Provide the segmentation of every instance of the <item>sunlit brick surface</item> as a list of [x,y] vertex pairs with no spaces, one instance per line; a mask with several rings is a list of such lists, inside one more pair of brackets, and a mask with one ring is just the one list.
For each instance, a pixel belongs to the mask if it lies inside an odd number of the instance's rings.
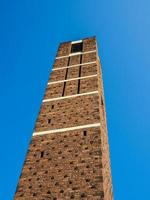
[[[53,69],[50,76],[44,95],[42,104],[35,124],[34,133],[31,140],[14,198],[16,200],[68,200],[72,199],[103,200],[113,200],[112,192],[111,173],[110,167],[109,150],[104,99],[102,78],[100,62],[97,53],[96,37],[82,39],[82,45],[79,45],[82,50],[76,54],[71,55],[73,43],[69,42],[61,43],[58,49],[56,60],[55,58]],[[89,125],[94,125],[98,123],[98,126],[86,128]],[[43,131],[51,131],[44,135]],[[68,128],[76,128],[68,131]],[[76,80],[68,80],[76,78]],[[84,128],[79,127],[84,126]]]
[[[87,124],[98,123],[100,119],[99,110],[98,96],[96,93],[95,95],[91,95],[78,97],[70,99],[66,99],[55,101],[47,102],[42,105],[36,124],[35,131],[43,131],[55,129],[64,128],[70,127],[83,125]],[[51,119],[51,123],[48,123],[48,119]]]
[[47,198],[55,199],[53,198],[62,199],[102,199],[103,195],[103,185],[102,187],[103,176],[102,178],[101,147],[100,131],[97,127],[92,129],[88,129],[87,135],[84,135],[83,130],[70,132],[61,133],[45,135],[41,136],[36,136],[32,139],[23,170],[18,189],[18,194],[16,195],[16,199],[30,198],[37,199],[35,198],[42,199]]

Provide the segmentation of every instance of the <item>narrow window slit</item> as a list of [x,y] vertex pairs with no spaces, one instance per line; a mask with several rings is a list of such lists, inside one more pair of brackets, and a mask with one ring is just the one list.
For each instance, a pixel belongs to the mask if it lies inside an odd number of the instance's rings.
[[48,119],[48,123],[50,124],[51,123],[51,119]]
[[[78,89],[77,94],[81,93],[80,92],[80,78],[78,81]],[[79,67],[79,77],[81,77],[81,64]],[[80,65],[82,62],[82,55],[80,55]]]
[[41,153],[41,157],[42,159],[44,155],[44,151],[42,151]]
[[81,93],[80,92],[80,78],[78,81],[78,89],[77,94]]
[[[62,95],[63,97],[65,93],[66,83],[65,81],[64,83]],[[67,80],[68,70],[68,68],[66,68],[65,80]],[[67,66],[69,66],[70,61],[70,57],[68,58],[68,62]]]
[[54,109],[54,105],[53,104],[51,108]]
[[102,96],[101,97],[101,104],[103,107],[104,104]]
[[[64,84],[62,96],[64,96],[66,84],[66,82],[64,82]],[[68,68],[67,67],[67,69],[68,69]]]
[[87,131],[84,131],[83,134],[85,136],[87,136]]

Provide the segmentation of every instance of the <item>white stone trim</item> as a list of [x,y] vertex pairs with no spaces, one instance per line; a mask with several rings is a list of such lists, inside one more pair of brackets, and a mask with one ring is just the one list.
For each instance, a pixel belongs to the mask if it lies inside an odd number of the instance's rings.
[[70,79],[57,81],[49,82],[48,81],[48,85],[60,83],[71,81],[82,79],[90,78],[98,76],[96,75],[98,74],[93,74],[95,75],[92,75],[81,77],[74,78]]
[[63,128],[50,130],[46,131],[35,132],[34,131],[33,136],[42,135],[54,133],[64,132],[69,131],[77,130],[87,128],[99,127],[100,125],[100,123],[96,123],[94,124],[90,124],[77,126],[73,127]]
[[84,41],[82,40],[78,40],[76,41],[72,41],[71,44],[82,43]]
[[83,63],[74,65],[67,66],[59,68],[53,68],[52,71],[59,70],[67,68],[70,68],[79,66],[92,64],[96,64],[96,61],[92,61],[92,62]]
[[[71,53],[67,56],[64,57],[79,55],[84,53],[80,51],[80,52]],[[58,58],[59,58],[59,57],[58,56]],[[57,58],[56,57],[56,59],[57,59]]]
[[64,99],[77,97],[80,96],[90,95],[94,94],[98,94],[98,91],[94,91],[90,92],[84,93],[79,94],[71,95],[59,97],[50,99],[45,99],[44,98],[43,103],[53,101],[60,100]]
[[93,51],[82,52],[70,53],[69,55],[56,57],[55,59],[59,59],[64,58],[71,56],[83,54],[94,53],[92,52],[97,52],[97,50],[91,50]]

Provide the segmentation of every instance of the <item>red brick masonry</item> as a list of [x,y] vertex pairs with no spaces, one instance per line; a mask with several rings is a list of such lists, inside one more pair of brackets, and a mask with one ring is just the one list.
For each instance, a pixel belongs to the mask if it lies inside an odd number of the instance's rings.
[[[34,131],[17,187],[14,199],[17,200],[68,200],[72,199],[105,200],[113,200],[109,152],[104,98],[101,68],[97,50],[96,37],[82,39],[83,47],[82,52],[71,54],[71,50],[72,42],[61,43],[58,49],[57,56],[55,60],[53,68],[45,93],[38,117],[36,122]],[[72,126],[75,129],[71,130]]]

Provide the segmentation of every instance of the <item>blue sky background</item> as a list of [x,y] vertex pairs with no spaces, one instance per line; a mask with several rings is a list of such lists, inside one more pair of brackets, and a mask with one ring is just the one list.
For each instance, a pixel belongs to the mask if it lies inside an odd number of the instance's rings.
[[48,78],[54,59],[59,42],[71,40],[77,40],[86,37],[96,35],[98,42],[100,58],[101,57],[104,84],[108,126],[113,182],[113,187],[115,200],[144,200],[150,199],[150,191],[149,187],[150,173],[150,84],[150,7],[150,0],[116,0],[112,1],[92,0],[75,0],[77,1],[64,0],[50,1],[30,0],[20,1],[0,0],[0,154],[0,200],[12,200],[16,187],[35,122]]

